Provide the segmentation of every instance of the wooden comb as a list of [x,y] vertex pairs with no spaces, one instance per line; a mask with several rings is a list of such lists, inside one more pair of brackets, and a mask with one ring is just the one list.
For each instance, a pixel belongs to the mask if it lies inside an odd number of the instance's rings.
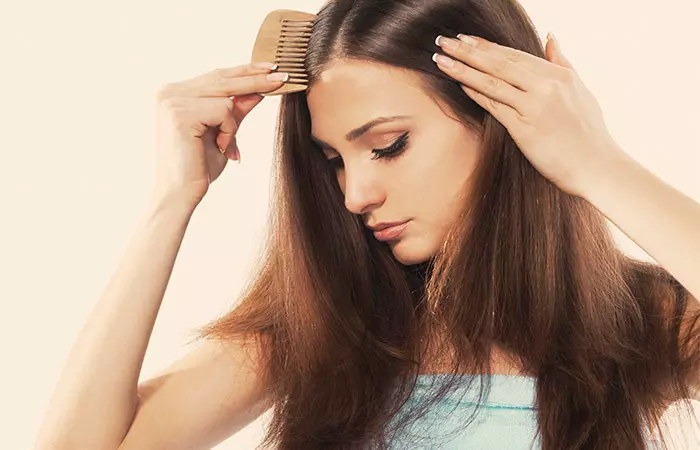
[[313,24],[316,18],[314,14],[291,10],[274,10],[266,16],[258,32],[252,54],[251,62],[272,62],[277,64],[276,72],[289,72],[289,79],[279,89],[259,94],[263,96],[277,95],[307,90],[308,84],[308,75],[305,70],[304,59],[307,50]]

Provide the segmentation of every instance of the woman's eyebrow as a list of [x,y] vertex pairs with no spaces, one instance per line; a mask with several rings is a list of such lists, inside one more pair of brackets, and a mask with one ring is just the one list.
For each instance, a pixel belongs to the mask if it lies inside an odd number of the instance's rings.
[[[399,115],[397,116],[385,116],[376,118],[355,129],[351,130],[345,137],[346,141],[351,142],[359,138],[373,127],[377,125],[402,119],[407,119],[411,117],[407,115]],[[314,142],[323,147],[332,148],[331,145],[317,138],[311,133],[311,138]]]

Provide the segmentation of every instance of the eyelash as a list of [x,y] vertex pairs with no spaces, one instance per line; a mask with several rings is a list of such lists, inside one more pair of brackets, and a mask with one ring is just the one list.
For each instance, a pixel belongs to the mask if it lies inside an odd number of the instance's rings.
[[[408,131],[402,135],[393,143],[390,146],[383,149],[373,149],[372,152],[376,156],[371,159],[380,159],[384,158],[388,159],[392,159],[399,156],[406,148],[409,134]],[[328,160],[329,167],[336,169],[342,162],[342,157],[336,157]]]

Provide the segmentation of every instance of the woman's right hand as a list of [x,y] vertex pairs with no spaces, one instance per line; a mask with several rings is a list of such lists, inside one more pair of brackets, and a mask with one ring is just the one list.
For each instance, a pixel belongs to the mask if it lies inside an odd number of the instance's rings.
[[243,119],[264,97],[258,94],[279,88],[284,82],[266,80],[271,68],[264,68],[258,62],[229,68],[218,69],[181,82],[167,84],[158,92],[156,118],[157,168],[156,191],[159,198],[172,197],[198,204],[207,192],[210,184],[222,173],[229,159],[240,160],[240,152],[236,143],[236,134]]

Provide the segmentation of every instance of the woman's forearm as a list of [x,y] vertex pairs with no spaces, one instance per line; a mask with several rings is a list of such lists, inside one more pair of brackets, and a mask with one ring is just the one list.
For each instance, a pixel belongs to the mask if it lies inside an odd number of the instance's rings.
[[601,164],[596,176],[591,177],[585,198],[631,239],[667,270],[696,298],[700,299],[700,205],[692,199],[669,185],[623,152],[616,153],[609,160]]
[[147,347],[175,261],[194,208],[192,204],[175,198],[155,197],[147,215],[137,230],[103,294],[91,312],[71,351],[49,404],[36,441],[36,450],[117,449],[131,425],[138,402],[137,392],[138,380]]

